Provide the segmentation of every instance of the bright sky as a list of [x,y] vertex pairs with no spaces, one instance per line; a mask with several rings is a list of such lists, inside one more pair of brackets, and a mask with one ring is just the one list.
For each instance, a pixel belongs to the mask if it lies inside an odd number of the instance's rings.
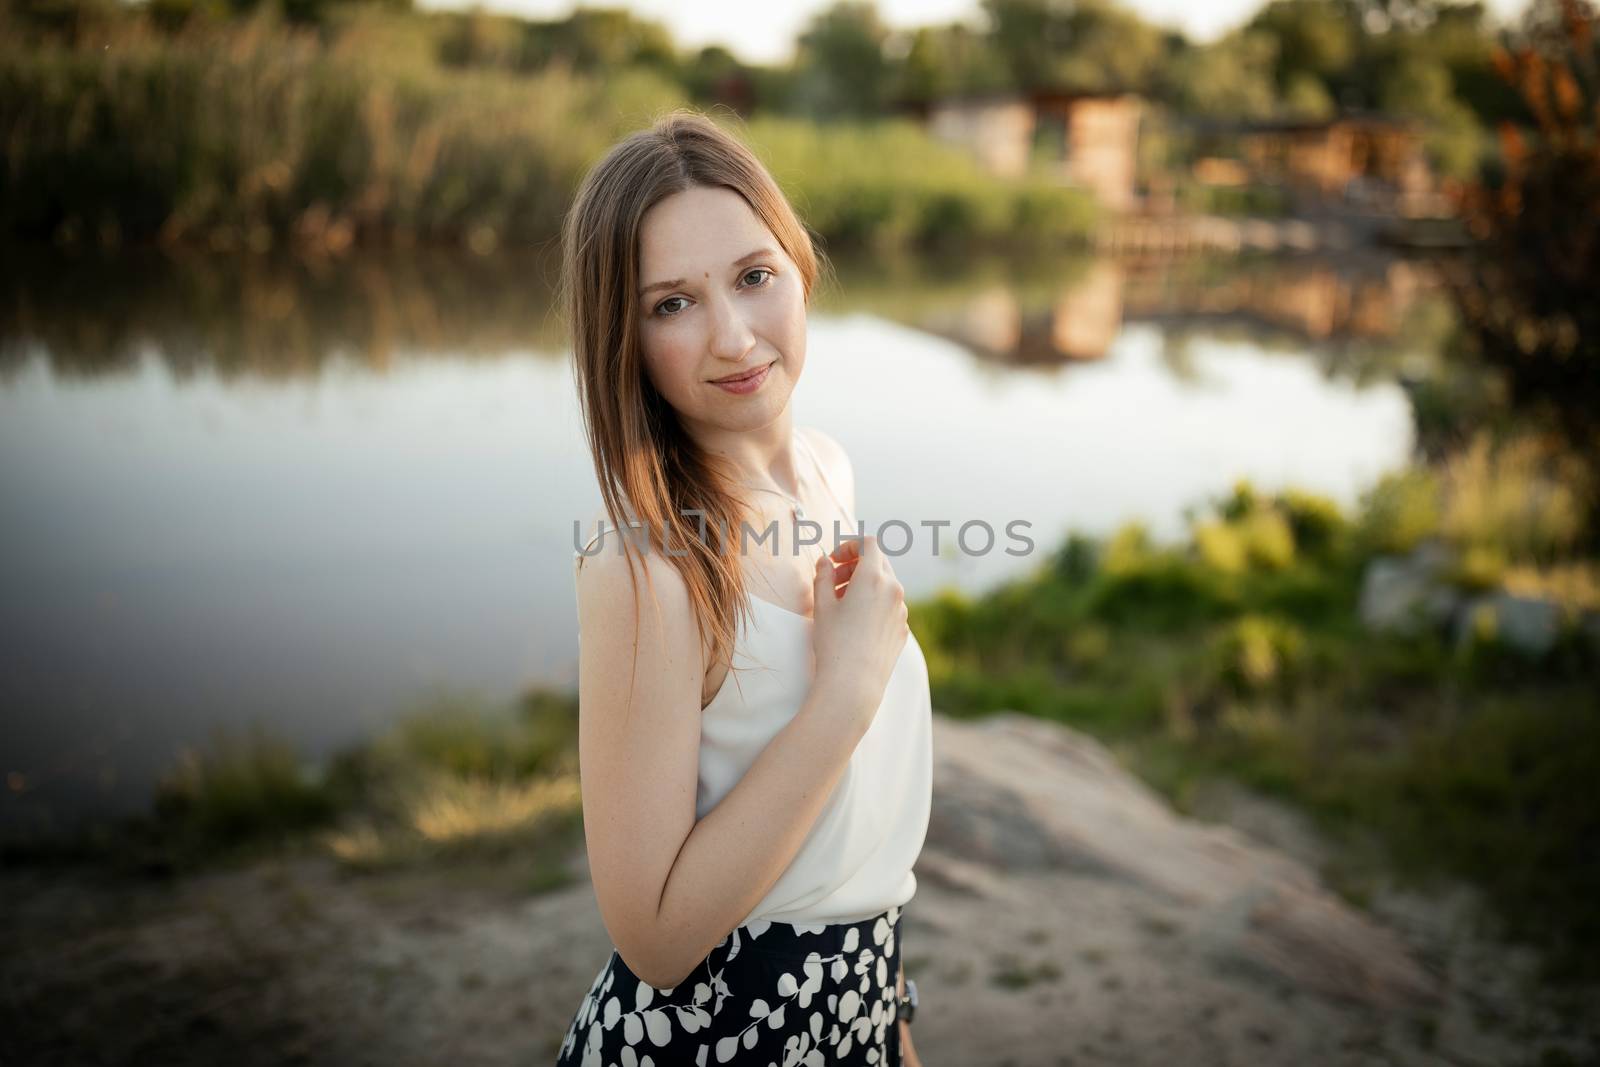
[[[776,62],[789,59],[798,33],[815,12],[828,6],[829,0],[793,0],[777,3],[731,3],[724,0],[599,0],[584,6],[622,6],[669,26],[678,45],[695,47],[722,42],[749,62]],[[1266,0],[1121,0],[1150,21],[1183,29],[1192,40],[1210,40],[1250,17]],[[967,19],[977,23],[978,0],[878,0],[879,13],[890,26],[902,28]],[[564,16],[576,6],[571,0],[477,0],[487,9],[543,18]],[[1488,8],[1502,20],[1520,13],[1527,0],[1488,0]],[[469,0],[418,0],[424,7],[470,7]]]

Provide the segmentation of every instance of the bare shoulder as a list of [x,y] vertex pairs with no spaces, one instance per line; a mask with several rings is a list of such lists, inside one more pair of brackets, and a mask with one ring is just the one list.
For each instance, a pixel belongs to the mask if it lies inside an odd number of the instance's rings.
[[575,533],[574,548],[579,550],[578,558],[582,559],[582,552],[592,550],[594,542],[604,528],[609,527],[609,521],[603,511],[590,515],[579,527]]
[[856,506],[855,477],[852,463],[844,447],[832,436],[813,426],[799,429],[805,435],[808,442],[812,444],[825,468],[825,473],[836,490],[849,505],[852,513],[858,513]]
[[[583,564],[587,554],[594,551],[596,542],[602,533],[612,529],[612,523],[603,509],[590,515],[576,532],[574,547],[577,551],[575,558],[577,564]],[[608,547],[615,537],[614,532],[605,539]]]
[[691,603],[682,574],[654,546],[643,552],[642,567],[636,551],[631,563],[623,548],[622,536],[610,521],[601,516],[586,528],[586,554],[577,556],[575,562],[581,625],[583,621],[583,609],[591,606],[600,609],[608,621],[631,622],[639,604],[653,605],[661,611],[660,621],[670,628],[683,623],[691,613]]

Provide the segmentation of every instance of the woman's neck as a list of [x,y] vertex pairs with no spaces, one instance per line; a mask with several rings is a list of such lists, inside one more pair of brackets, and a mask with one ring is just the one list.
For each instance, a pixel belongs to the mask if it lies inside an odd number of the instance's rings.
[[800,490],[801,457],[797,453],[793,420],[788,410],[782,416],[767,426],[748,431],[723,431],[696,437],[696,442],[706,453],[732,465],[737,482],[749,487],[774,488],[793,495]]

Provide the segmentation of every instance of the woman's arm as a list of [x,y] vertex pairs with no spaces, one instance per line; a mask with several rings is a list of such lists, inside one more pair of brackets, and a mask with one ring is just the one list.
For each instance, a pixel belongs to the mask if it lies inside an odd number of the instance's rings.
[[[620,954],[636,975],[655,988],[674,988],[764,898],[797,854],[870,720],[871,697],[848,682],[818,681],[793,719],[774,737],[739,782],[710,813],[696,823],[700,699],[706,666],[686,587],[671,563],[653,552],[644,559],[657,595],[653,604],[640,574],[641,615],[624,558],[610,550],[584,561],[577,578],[580,622],[580,766],[584,822],[593,881],[603,920]],[[639,617],[637,646],[633,642],[634,618]]]

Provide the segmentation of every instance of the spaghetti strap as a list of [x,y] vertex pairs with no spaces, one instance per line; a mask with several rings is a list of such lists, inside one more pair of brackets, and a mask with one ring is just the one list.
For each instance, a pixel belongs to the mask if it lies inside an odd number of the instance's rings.
[[850,526],[856,526],[854,515],[845,506],[833,488],[827,476],[822,463],[811,445],[797,429],[794,435],[796,439],[802,443],[810,456],[826,489],[840,511],[849,521]]
[[609,531],[607,521],[602,519],[598,525],[597,532],[588,540],[583,549],[574,551],[575,567],[580,570],[585,559],[595,554],[590,551],[596,542],[604,537]]
[[[853,514],[844,504],[834,489],[814,448],[797,429],[792,435],[805,449],[825,488],[842,514],[847,518],[849,525],[853,528],[857,525]],[[589,551],[596,541],[609,532],[617,532],[616,528],[602,518],[596,533],[588,541],[583,549],[574,551],[575,566],[581,568],[583,560],[594,554]]]

